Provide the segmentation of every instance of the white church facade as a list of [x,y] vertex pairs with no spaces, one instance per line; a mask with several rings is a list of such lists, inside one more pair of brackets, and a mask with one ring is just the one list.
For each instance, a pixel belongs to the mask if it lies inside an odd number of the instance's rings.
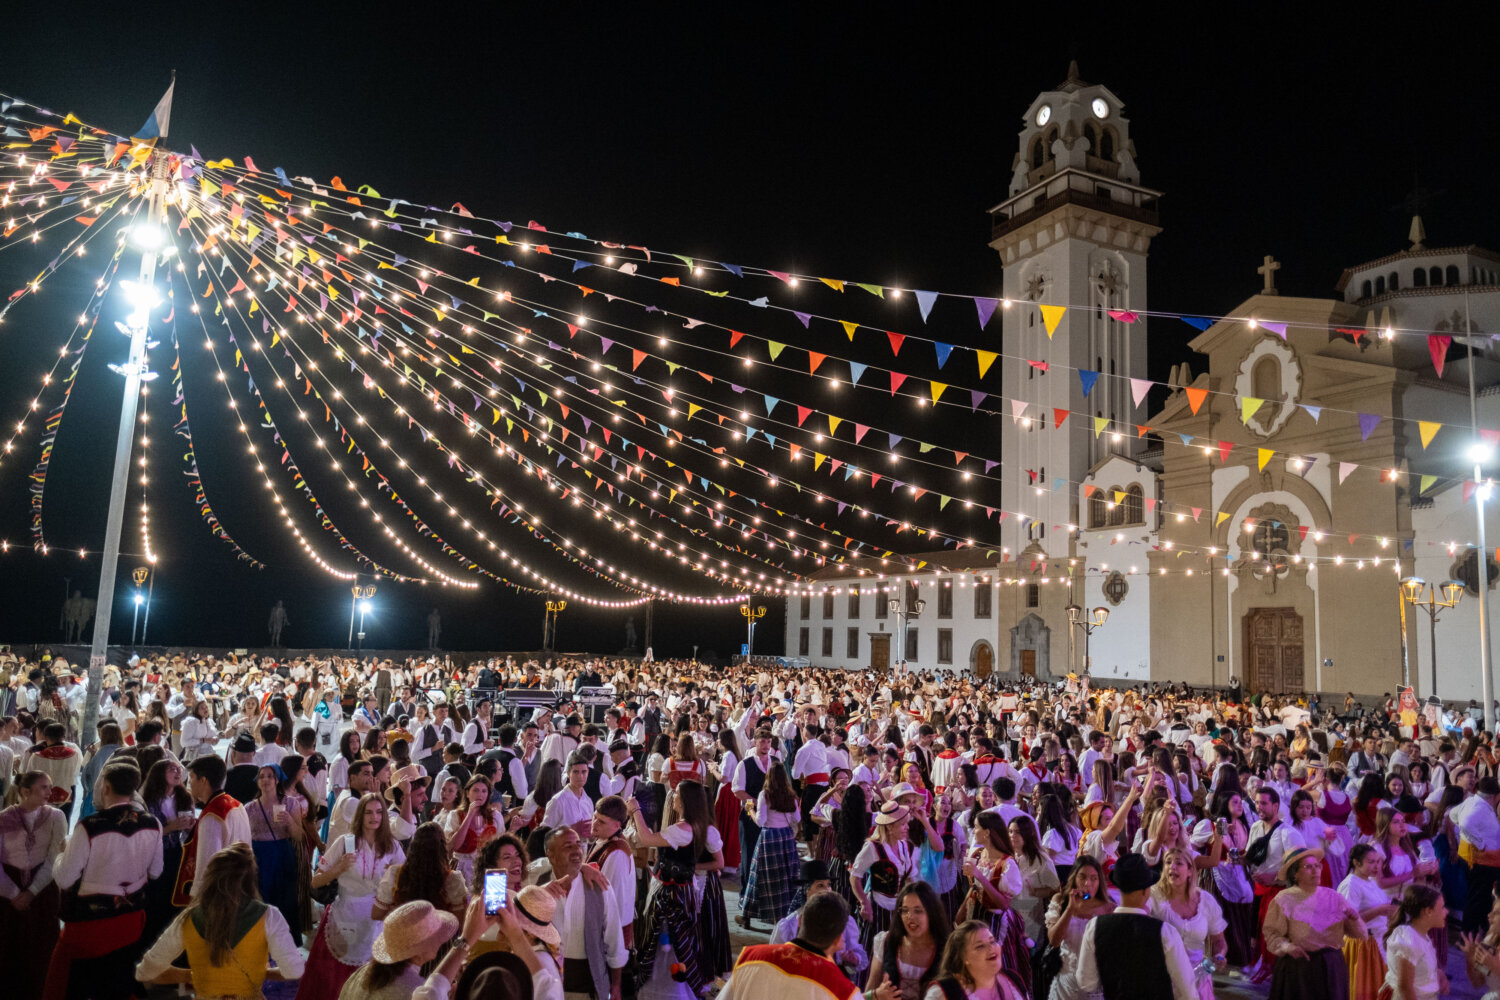
[[[1402,578],[1463,582],[1466,593],[1437,623],[1436,693],[1445,700],[1480,698],[1476,488],[1465,332],[1475,334],[1474,378],[1479,428],[1500,428],[1500,358],[1487,333],[1500,330],[1500,254],[1476,247],[1430,248],[1415,218],[1409,248],[1345,270],[1335,300],[1278,295],[1274,260],[1262,256],[1260,293],[1230,307],[1189,342],[1198,359],[1173,369],[1165,404],[1147,414],[1131,380],[1147,378],[1148,328],[1182,321],[1147,317],[1147,256],[1158,226],[1158,192],[1142,185],[1123,105],[1108,88],[1082,82],[1073,67],[1066,82],[1038,96],[1025,113],[1008,198],[990,211],[1007,300],[1068,305],[1049,340],[1037,308],[1005,309],[1001,326],[1003,395],[1026,406],[1001,424],[1001,510],[1033,512],[1001,521],[997,545],[911,554],[924,566],[915,575],[889,575],[876,559],[822,570],[787,600],[785,651],[820,665],[881,669],[903,658],[915,667],[1056,678],[1085,667],[1098,679],[1224,685],[1233,675],[1249,690],[1392,692],[1407,674],[1421,697],[1434,691],[1429,614],[1405,604],[1407,664],[1403,671]],[[1489,588],[1500,582],[1498,493],[1485,506]],[[1109,609],[1108,620],[1089,635],[1069,620],[1069,607]],[[1048,358],[1059,372],[1042,373],[1018,358]],[[1086,394],[1076,370],[1099,373]],[[1137,313],[1133,323],[1109,313]]]

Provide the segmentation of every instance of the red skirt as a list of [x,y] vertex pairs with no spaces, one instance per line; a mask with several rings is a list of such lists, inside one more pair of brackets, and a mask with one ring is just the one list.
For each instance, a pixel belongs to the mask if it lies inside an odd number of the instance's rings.
[[735,796],[729,782],[723,782],[720,787],[715,806],[715,824],[723,841],[723,858],[726,868],[738,868],[741,863],[741,851],[738,831],[741,808],[740,800]]
[[347,980],[358,970],[359,966],[346,965],[335,957],[326,943],[326,937],[329,914],[325,909],[309,952],[303,975],[298,985],[296,1000],[337,1000]]

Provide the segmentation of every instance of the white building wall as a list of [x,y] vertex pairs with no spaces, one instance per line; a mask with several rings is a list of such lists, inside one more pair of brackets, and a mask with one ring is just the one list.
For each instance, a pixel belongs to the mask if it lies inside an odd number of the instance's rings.
[[[1412,549],[1413,574],[1440,585],[1454,576],[1457,567],[1469,550],[1466,544],[1476,536],[1477,517],[1474,500],[1464,504],[1460,485],[1440,493],[1429,507],[1420,507],[1413,511],[1413,525],[1417,540]],[[1438,656],[1437,695],[1445,701],[1481,699],[1480,652],[1477,597],[1465,592],[1457,608],[1441,611],[1435,631]],[[1423,699],[1433,691],[1432,631],[1426,611],[1407,606],[1408,661],[1412,666],[1413,686]],[[1485,506],[1485,525],[1490,561],[1494,561],[1494,548],[1500,544],[1500,496],[1494,495]],[[1497,648],[1494,633],[1500,609],[1495,587],[1490,587],[1489,598],[1492,658]],[[1455,542],[1451,555],[1446,543]]]

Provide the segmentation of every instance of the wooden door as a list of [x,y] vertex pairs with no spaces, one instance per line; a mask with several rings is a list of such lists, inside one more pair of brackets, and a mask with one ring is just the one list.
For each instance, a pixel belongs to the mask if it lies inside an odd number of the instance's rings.
[[1245,645],[1250,690],[1267,693],[1302,693],[1304,683],[1304,637],[1302,617],[1290,608],[1259,608],[1247,613],[1245,620]]
[[976,653],[974,671],[976,678],[982,681],[988,679],[993,669],[993,651],[987,643],[980,645]]
[[1026,676],[1032,677],[1036,676],[1036,650],[1020,650],[1020,659],[1021,673]]
[[870,635],[870,644],[871,654],[870,665],[871,669],[884,672],[890,670],[890,642],[891,638],[889,634],[878,633]]

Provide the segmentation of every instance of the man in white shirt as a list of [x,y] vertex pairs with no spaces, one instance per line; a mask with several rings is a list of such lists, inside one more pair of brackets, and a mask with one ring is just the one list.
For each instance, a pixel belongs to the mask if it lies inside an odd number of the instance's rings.
[[68,980],[73,962],[89,959],[90,975],[113,984],[134,982],[130,967],[145,925],[145,889],[147,881],[160,875],[163,867],[162,827],[151,814],[133,803],[140,780],[139,770],[123,762],[111,763],[102,770],[100,810],[77,823],[54,870],[55,881],[62,890],[77,889],[72,912],[82,919],[68,918],[53,950],[46,981],[49,996],[68,996]]
[[553,732],[546,736],[541,745],[541,758],[543,763],[549,760],[557,760],[566,766],[573,752],[579,748],[583,723],[581,717],[575,714],[566,718],[564,730],[560,732]]
[[184,847],[174,888],[173,903],[177,906],[186,906],[200,894],[202,882],[197,876],[207,869],[208,861],[219,851],[235,843],[250,844],[252,838],[248,817],[242,804],[222,791],[228,770],[225,762],[216,755],[205,755],[194,759],[189,765],[189,791],[201,811]]
[[[1150,890],[1159,878],[1140,854],[1124,854],[1111,872],[1111,880],[1121,893],[1121,904],[1113,912],[1092,918],[1086,926],[1079,951],[1076,976],[1079,989],[1087,993],[1103,993],[1118,1000],[1145,1000],[1149,998],[1195,1000],[1198,996],[1193,971],[1180,935],[1174,927],[1150,915]],[[1160,948],[1151,947],[1159,938]]]
[[[861,972],[869,966],[869,958],[860,941],[860,933],[858,925],[851,914],[847,920],[845,932],[834,957],[841,968],[852,979],[861,978]],[[806,898],[810,900],[819,895],[833,891],[826,862],[815,860],[802,860],[800,882],[806,889]],[[790,913],[775,925],[771,938],[772,945],[786,943],[800,937],[801,913],[799,909]]]
[[1487,927],[1493,889],[1500,880],[1500,820],[1496,813],[1496,804],[1500,797],[1500,782],[1493,776],[1487,776],[1477,781],[1475,794],[1450,811],[1449,815],[1457,827],[1460,835],[1460,854],[1473,858],[1467,876],[1468,893],[1464,908],[1463,930],[1467,933],[1475,933]]
[[341,792],[335,801],[329,817],[329,823],[327,843],[331,845],[337,838],[350,832],[353,820],[360,798],[365,794],[373,790],[374,778],[370,761],[356,760],[349,765],[347,778],[349,786]]
[[828,788],[830,767],[827,761],[826,747],[821,739],[822,729],[814,723],[804,727],[805,741],[798,750],[792,766],[791,777],[801,782],[801,839],[810,842],[816,838],[818,830],[811,817],[811,811]]
[[615,893],[580,875],[583,868],[584,854],[578,833],[570,827],[560,827],[547,837],[546,850],[554,881],[567,883],[567,893],[559,902],[552,921],[561,936],[564,1000],[622,1000],[622,971],[630,955],[625,946],[619,907]]
[[594,811],[594,806],[585,789],[590,770],[590,762],[576,750],[567,762],[567,785],[549,800],[543,818],[543,825],[553,829],[572,828],[582,838],[588,835]]

